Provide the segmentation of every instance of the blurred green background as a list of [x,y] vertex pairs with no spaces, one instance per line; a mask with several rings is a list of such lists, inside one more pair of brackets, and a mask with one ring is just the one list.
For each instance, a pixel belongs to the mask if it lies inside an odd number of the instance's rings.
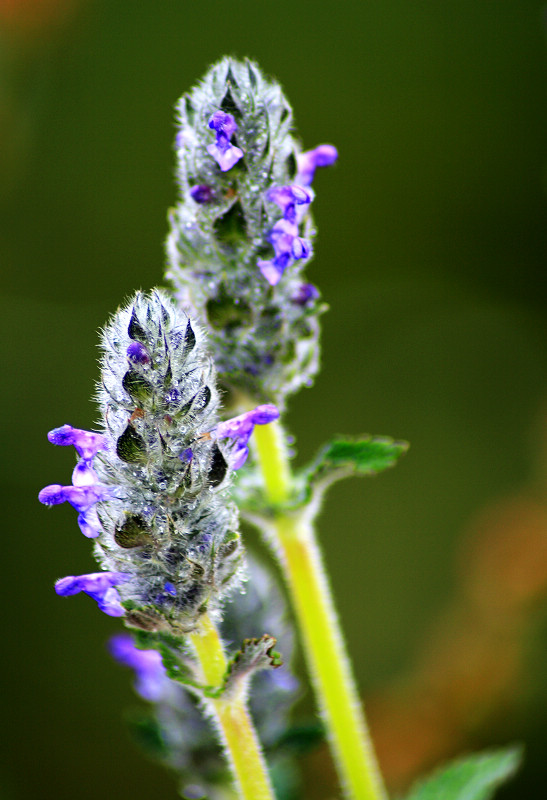
[[[97,374],[97,330],[130,292],[162,282],[167,209],[175,200],[172,145],[175,101],[224,53],[253,57],[286,88],[305,147],[331,141],[340,151],[338,166],[317,175],[314,211],[320,233],[309,274],[332,308],[324,318],[323,372],[314,385],[291,402],[289,421],[302,461],[334,433],[388,434],[411,441],[411,450],[396,469],[376,479],[339,486],[332,491],[322,517],[321,534],[343,625],[362,691],[373,698],[400,676],[411,675],[443,608],[458,601],[460,575],[469,565],[460,547],[482,510],[519,495],[536,510],[538,533],[528,560],[541,574],[510,643],[521,666],[499,714],[466,722],[446,752],[525,739],[528,749],[525,768],[503,798],[543,797],[547,735],[547,568],[541,518],[547,474],[547,388],[545,262],[547,133],[545,8],[533,0],[306,2],[301,0],[159,3],[155,0],[0,0],[0,221],[3,480],[3,743],[0,753],[0,797],[6,800],[175,797],[173,778],[141,757],[126,735],[121,713],[136,702],[126,672],[111,663],[103,643],[120,625],[100,614],[89,598],[57,599],[51,586],[56,577],[94,570],[90,544],[79,534],[73,509],[62,506],[49,514],[35,499],[41,486],[68,479],[74,455],[48,445],[46,431],[67,422],[83,428],[93,425],[96,413],[89,400]],[[334,798],[321,758],[307,762],[310,799]],[[466,671],[465,641],[458,654]],[[416,732],[411,720],[406,734],[411,742]],[[313,709],[308,691],[302,710]]]

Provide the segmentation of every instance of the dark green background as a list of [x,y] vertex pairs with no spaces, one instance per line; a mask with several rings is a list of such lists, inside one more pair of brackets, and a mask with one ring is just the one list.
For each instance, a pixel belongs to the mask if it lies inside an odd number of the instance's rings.
[[[451,598],[454,556],[464,523],[486,503],[515,491],[532,477],[537,458],[538,420],[546,405],[545,290],[546,54],[542,3],[523,0],[297,2],[181,2],[88,0],[60,27],[47,26],[33,38],[7,31],[0,38],[2,104],[0,153],[1,367],[2,481],[3,696],[5,741],[1,748],[0,795],[8,800],[174,797],[172,778],[140,757],[127,739],[120,714],[134,702],[127,673],[111,664],[102,643],[120,624],[101,615],[88,598],[57,599],[52,588],[54,578],[95,569],[88,542],[79,534],[73,509],[63,506],[49,513],[35,501],[42,485],[68,481],[73,455],[47,444],[46,431],[65,422],[88,428],[96,418],[89,400],[97,374],[97,331],[115,307],[135,289],[161,283],[167,207],[175,201],[172,152],[174,103],[224,53],[253,57],[285,86],[305,147],[331,141],[340,149],[339,165],[317,175],[314,209],[320,233],[310,274],[332,309],[324,319],[323,371],[316,384],[291,402],[289,421],[304,459],[331,434],[369,432],[409,439],[413,447],[398,468],[373,481],[353,482],[333,490],[322,518],[321,533],[344,627],[360,684],[368,692],[404,670],[439,606]],[[547,634],[540,634],[530,646],[532,701],[496,742],[526,737],[530,745],[527,766],[507,798],[543,797],[541,768],[547,730]]]

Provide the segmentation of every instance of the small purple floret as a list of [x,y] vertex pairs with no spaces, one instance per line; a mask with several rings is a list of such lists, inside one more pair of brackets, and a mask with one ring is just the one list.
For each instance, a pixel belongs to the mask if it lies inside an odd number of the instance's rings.
[[130,635],[126,634],[120,634],[111,638],[108,645],[111,654],[120,664],[134,669],[136,678],[135,689],[143,699],[153,702],[158,702],[165,696],[166,692],[170,692],[172,688],[164,667],[160,653],[155,650],[140,650],[134,644]]
[[217,135],[223,135],[230,139],[232,135],[236,132],[238,127],[233,116],[220,110],[214,113],[210,118],[208,124],[209,128],[216,131]]
[[307,283],[302,283],[296,292],[292,295],[291,300],[295,304],[303,306],[309,302],[318,298],[319,296],[319,291],[313,284]]
[[271,202],[275,203],[282,210],[284,219],[292,223],[297,221],[296,205],[307,205],[311,202],[312,198],[311,194],[300,186],[296,185],[289,185],[287,186],[273,187],[267,193],[267,199]]
[[126,354],[128,359],[133,363],[143,365],[149,364],[151,360],[149,352],[144,345],[137,341],[132,341],[127,348]]
[[296,260],[309,257],[312,249],[306,240],[298,236],[298,226],[287,219],[283,218],[275,223],[268,236],[276,256],[270,260],[258,260],[257,265],[268,282],[273,286],[278,283],[287,267]]
[[319,146],[314,149],[302,153],[297,156],[297,160],[298,172],[296,178],[296,183],[302,186],[310,186],[313,180],[316,168],[333,165],[338,157],[338,153],[335,147],[331,145],[325,144]]
[[232,452],[232,461],[230,465],[233,470],[239,469],[246,461],[249,451],[247,446],[255,425],[261,425],[270,423],[279,417],[279,412],[274,404],[263,404],[230,420],[219,423],[213,433],[217,439],[230,438],[235,440],[235,447]]
[[190,448],[186,448],[179,456],[179,458],[182,462],[187,463],[191,462],[191,461],[193,457],[193,450]]
[[55,584],[55,591],[60,596],[70,596],[83,592],[96,601],[100,610],[110,616],[123,616],[125,612],[120,602],[120,598],[115,586],[130,580],[132,575],[119,572],[99,572],[75,576],[68,576],[59,580]]
[[104,435],[75,428],[67,424],[53,430],[48,433],[48,440],[53,444],[66,446],[73,445],[81,457],[86,460],[92,459],[98,451],[106,447],[106,440]]
[[217,111],[210,118],[208,124],[209,128],[216,131],[216,141],[206,147],[207,151],[217,162],[222,172],[229,171],[244,155],[242,150],[230,143],[230,139],[237,129],[237,124],[232,115],[226,113],[221,111]]
[[215,196],[214,189],[210,186],[206,184],[200,184],[193,186],[190,190],[190,195],[195,202],[199,204],[208,204],[212,202]]

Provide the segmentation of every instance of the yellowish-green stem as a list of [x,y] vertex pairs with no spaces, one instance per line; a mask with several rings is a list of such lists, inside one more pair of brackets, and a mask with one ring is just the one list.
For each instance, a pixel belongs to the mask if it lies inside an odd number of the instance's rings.
[[[230,695],[229,699],[222,697],[208,700],[219,730],[241,800],[275,800],[262,752],[243,695]],[[224,678],[227,662],[217,628],[209,616],[205,614],[201,619],[200,629],[190,637],[201,668],[203,681],[209,686],[218,686]]]
[[281,428],[276,423],[255,428],[255,452],[262,472],[266,496],[273,506],[281,506],[272,523],[275,545],[281,559],[303,641],[305,653],[327,729],[334,757],[346,796],[352,800],[383,800],[387,797],[378,767],[361,703],[355,687],[333,603],[332,597],[311,523],[303,512],[287,512],[282,510],[281,505],[288,499],[291,486],[291,477]]

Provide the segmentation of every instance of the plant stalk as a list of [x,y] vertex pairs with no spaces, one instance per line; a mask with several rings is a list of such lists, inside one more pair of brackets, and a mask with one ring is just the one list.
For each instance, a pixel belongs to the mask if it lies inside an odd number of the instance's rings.
[[[262,751],[243,695],[226,697],[208,698],[207,702],[212,712],[217,725],[227,757],[231,767],[240,800],[275,800]],[[200,629],[190,637],[201,668],[204,682],[211,686],[219,686],[223,681],[227,666],[227,661],[217,628],[207,613],[201,617]]]
[[275,548],[280,558],[304,644],[304,651],[327,729],[335,761],[346,797],[352,800],[388,800],[377,763],[360,699],[356,689],[328,582],[308,510],[293,512],[283,510],[282,505],[289,499],[292,483],[282,428],[274,423],[255,427],[255,452],[263,477],[265,494],[270,504],[278,507],[270,526]]

